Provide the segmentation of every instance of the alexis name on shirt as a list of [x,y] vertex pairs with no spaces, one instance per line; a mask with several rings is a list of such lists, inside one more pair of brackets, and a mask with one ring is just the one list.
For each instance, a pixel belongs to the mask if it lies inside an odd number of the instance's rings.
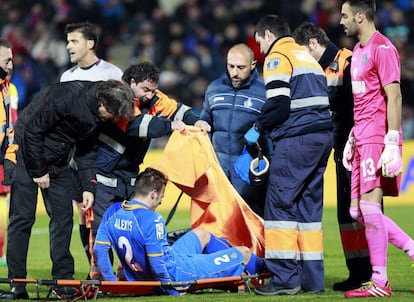
[[132,230],[132,221],[130,220],[125,220],[117,218],[115,221],[114,227],[119,230],[131,232]]

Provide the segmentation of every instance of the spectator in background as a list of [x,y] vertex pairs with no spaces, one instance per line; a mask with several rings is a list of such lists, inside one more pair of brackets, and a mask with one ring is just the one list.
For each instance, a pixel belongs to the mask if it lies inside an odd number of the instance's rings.
[[410,31],[409,24],[406,18],[404,11],[399,8],[395,7],[391,9],[390,23],[382,28],[385,36],[386,35],[395,46],[399,49],[403,48],[408,40],[409,35]]
[[103,39],[102,43],[105,45],[105,49],[113,45],[117,38],[120,33],[121,26],[123,23],[124,18],[126,14],[123,4],[123,1],[119,0],[94,0],[101,6],[102,20],[101,24],[102,28],[102,35]]
[[63,40],[59,40],[53,28],[49,28],[47,24],[43,21],[38,23],[35,29],[38,35],[36,40],[35,40],[31,49],[31,55],[33,59],[37,61],[40,75],[41,77],[41,88],[44,88],[50,84],[58,81],[59,77],[69,63],[69,56],[65,46],[65,42]]
[[23,49],[13,48],[14,54],[13,62],[14,66],[13,72],[11,80],[15,85],[19,93],[18,107],[18,111],[21,112],[30,102],[34,96],[38,93],[41,88],[41,84],[42,82],[40,70],[38,67],[37,61],[32,58],[30,54]]
[[[95,24],[101,29],[99,36],[101,41],[96,52],[99,57],[107,60],[110,56],[118,66],[127,66],[138,61],[132,61],[130,56],[133,51],[133,43],[130,43],[138,32],[141,23],[151,22],[155,31],[155,37],[163,36],[156,43],[161,53],[161,61],[152,62],[164,70],[172,66],[170,59],[177,54],[171,55],[170,46],[172,40],[177,47],[177,42],[182,44],[185,37],[195,32],[195,28],[200,25],[206,29],[203,36],[214,37],[207,42],[210,48],[224,60],[227,50],[221,52],[224,31],[230,23],[233,27],[232,33],[239,31],[233,42],[232,46],[240,41],[244,42],[255,51],[252,36],[246,41],[246,29],[257,22],[257,18],[261,15],[270,11],[286,16],[291,27],[312,19],[326,31],[332,42],[341,47],[352,49],[356,39],[346,37],[339,25],[340,13],[340,6],[337,0],[310,0],[306,1],[296,0],[281,1],[245,0],[229,1],[207,0],[135,1],[78,0],[76,1],[62,0],[44,1],[10,0],[0,2],[0,14],[5,17],[0,20],[1,33],[5,37],[18,26],[23,28],[26,35],[26,40],[23,44],[31,46],[30,42],[36,40],[36,34],[29,25],[41,22],[45,22],[59,33],[63,33],[65,25],[69,22],[74,23],[88,21]],[[405,18],[409,31],[408,39],[401,47],[412,47],[414,39],[414,8],[410,9],[409,0],[403,0],[404,6],[399,2],[385,0],[378,2],[378,8],[397,7],[404,9]],[[32,73],[34,77],[29,81],[24,82],[25,86],[30,86],[27,99],[23,90],[19,89],[21,103],[28,102],[33,94],[37,93],[40,89],[40,82],[45,82],[35,67]],[[110,9],[115,2],[116,10],[125,12],[119,14],[118,23],[110,30],[114,33],[108,36],[102,33],[111,26],[106,22],[112,22],[111,18],[103,18],[102,13],[104,8],[103,3]],[[402,86],[402,94],[411,95],[409,86],[414,86],[414,81],[408,79],[408,85]],[[259,74],[261,71],[262,57],[255,52]],[[178,98],[188,105],[192,105],[192,100],[177,94]],[[378,17],[376,21],[390,20],[391,13],[387,11],[384,17]],[[43,8],[41,12],[36,8],[32,17],[31,6],[37,6],[41,1]],[[188,45],[193,50],[197,48],[198,42],[191,41]],[[201,72],[210,71],[209,64],[200,67]],[[317,12],[317,2],[323,11]],[[38,60],[33,60],[32,65],[36,66]],[[195,52],[190,56],[199,57]],[[18,77],[13,81],[18,85]],[[178,85],[174,90],[182,90]],[[16,77],[19,72],[16,64]]]
[[19,93],[19,99],[18,110],[22,111],[32,98],[41,88],[42,79],[39,67],[37,61],[31,57],[30,51],[32,46],[31,37],[25,27],[23,21],[19,20],[20,14],[18,9],[14,17],[10,17],[12,21],[9,26],[5,26],[6,31],[4,35],[11,44],[13,51],[13,57],[14,71],[11,80],[16,86]]
[[325,72],[328,82],[328,89],[331,114],[334,125],[334,158],[336,169],[337,197],[337,216],[342,246],[347,266],[349,273],[349,277],[345,281],[334,283],[333,288],[335,290],[344,291],[360,287],[362,283],[368,281],[372,270],[368,253],[368,249],[363,225],[356,221],[351,217],[349,212],[350,202],[350,183],[351,173],[345,169],[342,163],[343,151],[349,132],[353,126],[353,99],[350,72],[350,67],[352,52],[345,48],[339,49],[335,44],[331,42],[323,29],[311,23],[304,23],[295,29],[293,36],[296,42],[304,47],[319,63]]
[[[69,52],[70,62],[77,64],[65,71],[61,76],[60,81],[63,82],[77,80],[92,81],[121,80],[122,72],[118,67],[98,57],[96,52],[99,42],[98,28],[94,24],[87,22],[81,22],[77,23],[71,23],[66,26],[65,31],[67,42],[66,48]],[[88,258],[88,263],[90,263],[91,257],[91,251],[92,247],[89,245],[90,229],[87,227],[85,213],[86,205],[82,203],[82,199],[80,195],[71,197],[76,201],[76,205],[78,209],[79,219],[79,229],[81,242]]]
[[134,64],[147,61],[152,63],[157,66],[162,63],[162,51],[160,47],[160,43],[156,39],[153,26],[150,22],[142,22],[137,33],[136,37],[138,40],[133,47],[133,51],[131,60]]
[[213,80],[222,74],[224,68],[223,67],[224,62],[221,55],[215,50],[210,48],[205,42],[200,42],[196,48],[196,58],[199,63],[200,72],[199,73],[211,81]]
[[[256,67],[256,61],[252,51],[246,44],[238,44],[231,47],[227,53],[226,72],[221,76],[209,84],[204,99],[203,107],[200,117],[200,121],[205,121],[212,126],[211,136],[212,144],[222,169],[236,190],[252,209],[263,218],[266,184],[257,187],[251,184],[247,184],[236,172],[233,167],[233,163],[242,153],[245,146],[243,136],[250,129],[260,113],[266,99],[264,82],[259,76]],[[265,155],[269,156],[270,145],[264,135],[260,141],[261,148],[265,151]],[[253,157],[258,156],[254,145],[251,150]]]

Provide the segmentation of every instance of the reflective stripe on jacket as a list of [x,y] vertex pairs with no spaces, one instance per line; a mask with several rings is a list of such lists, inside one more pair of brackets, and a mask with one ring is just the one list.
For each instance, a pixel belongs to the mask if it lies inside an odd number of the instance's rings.
[[[268,54],[265,59],[263,70],[264,81],[265,79],[267,101],[262,110],[262,114],[258,119],[260,126],[268,130],[272,139],[279,139],[285,137],[289,137],[331,129],[333,128],[329,110],[329,103],[327,85],[325,74],[316,60],[290,37],[282,37],[275,41]],[[289,112],[280,113],[280,104],[284,104],[289,101],[289,108],[285,104],[282,108],[288,108]]]
[[[120,120],[115,123],[110,122],[102,124],[99,141],[97,164],[98,179],[105,179],[104,183],[100,182],[107,187],[106,189],[118,196],[128,196],[133,190],[134,183],[130,180],[136,177],[139,170],[139,165],[142,163],[150,145],[151,139],[161,137],[171,133],[171,121],[176,120],[181,120],[187,124],[192,125],[198,120],[198,116],[193,113],[190,107],[170,98],[158,89],[153,99],[145,103],[138,99],[135,100],[135,118],[131,121]],[[116,187],[106,185],[110,183],[117,183]]]
[[3,163],[4,159],[8,159],[15,163],[16,163],[16,154],[18,147],[14,140],[14,127],[15,119],[17,116],[16,111],[12,103],[12,99],[17,97],[17,91],[13,85],[7,80],[0,80],[0,89],[1,93],[0,97],[2,101],[3,106],[0,106],[0,144],[1,148],[0,157],[0,163]]

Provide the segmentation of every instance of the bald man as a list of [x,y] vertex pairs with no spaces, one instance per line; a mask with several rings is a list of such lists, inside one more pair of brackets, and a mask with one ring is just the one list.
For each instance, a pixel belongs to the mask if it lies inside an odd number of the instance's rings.
[[[242,153],[245,146],[244,135],[252,126],[266,100],[264,80],[259,76],[256,66],[256,61],[252,51],[246,44],[237,44],[230,48],[227,54],[227,72],[209,84],[205,94],[203,108],[199,119],[208,122],[211,126],[211,140],[220,164],[231,183],[242,197],[257,214],[263,217],[266,183],[259,186],[253,186],[242,180],[233,168],[233,163]],[[269,157],[267,138],[262,137],[259,142],[265,154]],[[257,157],[257,150],[254,146],[248,148],[253,157]]]

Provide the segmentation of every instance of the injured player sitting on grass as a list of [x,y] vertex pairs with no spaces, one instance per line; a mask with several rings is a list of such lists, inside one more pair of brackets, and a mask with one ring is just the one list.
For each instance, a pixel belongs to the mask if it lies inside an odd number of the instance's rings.
[[[134,281],[155,280],[163,282],[176,282],[235,276],[240,276],[245,272],[252,274],[261,273],[264,269],[264,260],[258,257],[246,247],[242,246],[232,247],[225,239],[217,237],[211,233],[201,228],[197,228],[185,234],[172,245],[168,244],[165,224],[162,216],[154,211],[161,203],[167,183],[167,177],[159,171],[152,168],[148,168],[137,176],[135,187],[135,194],[132,200],[121,203],[116,203],[108,208],[99,227],[94,247],[94,253],[101,272],[105,280],[113,281],[117,280],[112,268],[108,253],[111,246],[114,248],[125,272],[125,276],[128,281]],[[160,294],[179,295],[179,291],[173,288],[161,288]]]

